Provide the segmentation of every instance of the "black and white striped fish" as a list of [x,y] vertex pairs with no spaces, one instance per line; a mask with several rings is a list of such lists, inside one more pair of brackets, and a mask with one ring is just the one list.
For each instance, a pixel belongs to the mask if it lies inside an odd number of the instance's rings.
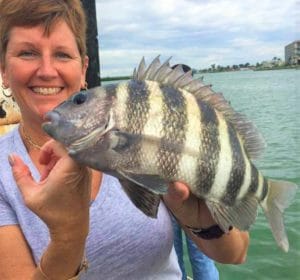
[[93,168],[117,176],[133,203],[146,214],[152,217],[156,216],[161,194],[166,193],[169,182],[178,181],[186,183],[197,197],[204,198],[214,218],[225,232],[231,226],[247,231],[256,218],[258,205],[262,207],[269,221],[274,236],[278,244],[286,252],[289,246],[283,223],[283,211],[290,203],[296,192],[296,184],[266,179],[256,168],[251,160],[259,155],[263,147],[263,142],[255,127],[242,114],[235,112],[221,94],[215,92],[201,81],[192,78],[191,72],[184,73],[180,65],[173,70],[169,65],[169,60],[162,64],[157,57],[147,68],[143,59],[131,80],[79,92],[47,114],[47,121],[43,126],[44,130],[55,139],[63,143],[74,159]]

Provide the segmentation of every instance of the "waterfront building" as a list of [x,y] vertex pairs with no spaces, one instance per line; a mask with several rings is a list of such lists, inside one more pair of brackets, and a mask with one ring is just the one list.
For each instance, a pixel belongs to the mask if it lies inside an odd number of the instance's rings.
[[300,40],[297,40],[291,43],[286,46],[285,47],[285,61],[287,64],[294,65],[300,65]]

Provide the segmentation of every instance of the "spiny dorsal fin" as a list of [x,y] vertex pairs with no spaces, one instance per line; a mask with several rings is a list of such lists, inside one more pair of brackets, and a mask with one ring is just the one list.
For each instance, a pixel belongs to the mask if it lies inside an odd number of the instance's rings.
[[194,95],[196,99],[202,102],[205,102],[224,115],[224,118],[234,126],[244,141],[244,146],[248,154],[252,158],[257,158],[263,150],[265,146],[264,140],[253,123],[248,120],[244,115],[234,110],[221,93],[217,93],[212,90],[211,85],[205,85],[201,79],[194,79],[191,72],[185,73],[180,64],[174,69],[172,69],[169,64],[170,58],[162,64],[158,55],[147,68],[143,57],[136,72],[136,69],[133,74],[133,80],[146,80],[155,81],[163,85],[170,86],[178,90],[184,90]]
[[137,70],[135,69],[134,68],[133,78],[139,80],[141,80],[146,70],[146,65],[144,57],[143,57],[139,65]]

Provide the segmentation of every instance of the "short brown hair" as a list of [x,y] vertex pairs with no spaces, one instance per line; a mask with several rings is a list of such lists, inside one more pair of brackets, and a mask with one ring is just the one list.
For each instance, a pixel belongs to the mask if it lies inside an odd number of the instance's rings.
[[45,34],[49,35],[54,24],[59,20],[64,20],[74,34],[81,57],[83,63],[86,55],[86,20],[85,13],[80,0],[4,0],[0,0],[0,64],[4,63],[11,29],[18,26],[32,26],[43,25],[45,28]]

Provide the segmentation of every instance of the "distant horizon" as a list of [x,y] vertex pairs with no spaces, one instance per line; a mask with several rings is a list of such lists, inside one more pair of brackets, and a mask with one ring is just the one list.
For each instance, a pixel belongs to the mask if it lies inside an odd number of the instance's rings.
[[102,77],[130,75],[144,56],[148,65],[157,55],[161,54],[161,62],[172,56],[171,64],[184,63],[195,69],[209,68],[213,64],[225,66],[229,65],[250,63],[252,65],[266,60],[270,60],[274,57],[279,57],[284,60],[284,47],[300,38],[300,29],[295,27],[300,26],[300,1],[294,0],[286,0],[283,5],[281,1],[261,0],[253,5],[253,1],[206,0],[200,2],[196,0],[155,0],[142,2],[135,0],[122,1],[118,0],[107,1],[103,0],[96,0],[98,37],[99,41],[100,72]]
[[[218,66],[222,67],[226,67],[229,66],[231,70],[233,66],[238,66],[239,68],[248,67],[256,67],[256,64],[258,63],[261,65],[265,62],[269,62],[271,63],[274,57],[275,58],[279,59],[283,62],[285,62],[285,60],[279,57],[276,57],[277,56],[273,57],[269,60],[260,61],[262,62],[257,62],[255,64],[251,64],[251,63],[247,66],[244,65],[248,63],[249,62],[235,64],[231,65],[221,65],[215,64],[214,63],[211,65],[205,68],[198,69],[191,67],[193,70],[198,71],[203,71],[211,68],[213,64],[217,69]],[[113,79],[120,78],[129,77],[132,75],[133,71],[130,73],[124,74],[112,76],[105,76],[101,75],[101,80],[106,79],[110,79],[115,80]],[[242,65],[244,66],[241,66]]]

